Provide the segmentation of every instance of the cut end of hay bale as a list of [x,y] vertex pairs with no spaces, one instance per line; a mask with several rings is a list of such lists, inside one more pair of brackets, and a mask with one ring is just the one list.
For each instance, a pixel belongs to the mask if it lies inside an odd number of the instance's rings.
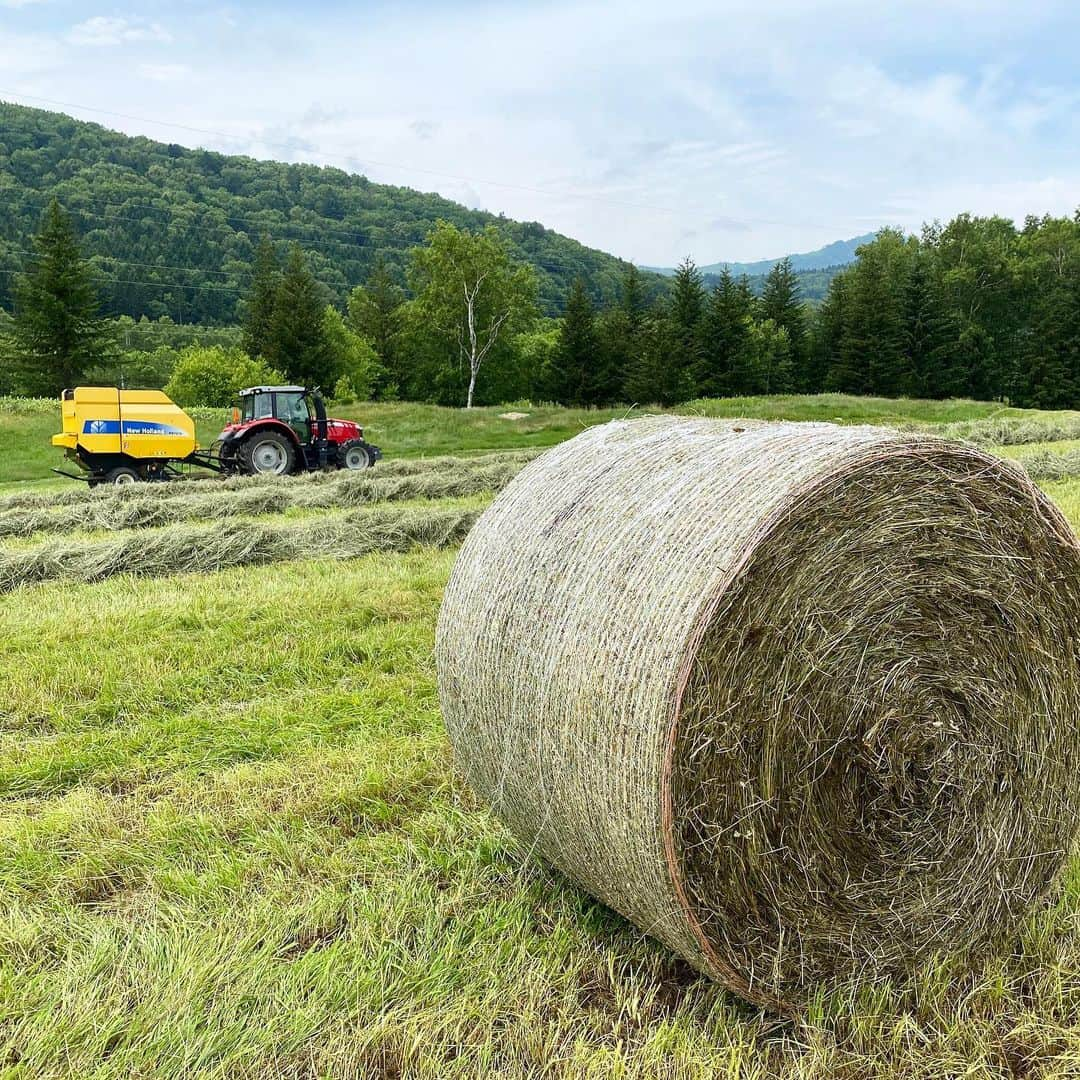
[[441,700],[460,768],[524,844],[706,972],[754,1001],[796,1009],[820,983],[864,971],[902,975],[935,953],[982,952],[1011,932],[1053,881],[1073,843],[1080,806],[1080,547],[1063,517],[1019,470],[970,447],[877,429],[650,418],[595,428],[533,462],[485,512],[462,548],[441,613],[437,646]]

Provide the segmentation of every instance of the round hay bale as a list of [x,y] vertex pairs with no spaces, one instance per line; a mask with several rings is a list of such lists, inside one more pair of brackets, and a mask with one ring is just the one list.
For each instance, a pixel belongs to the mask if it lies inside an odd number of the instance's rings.
[[902,974],[937,952],[982,951],[1009,933],[1055,878],[1072,844],[1078,819],[1080,758],[1080,546],[1064,517],[1019,469],[968,446],[880,429],[650,417],[593,428],[528,464],[479,519],[464,543],[446,592],[437,631],[438,690],[459,768],[522,843],[703,971],[755,1002],[792,1010],[821,982],[860,972]]

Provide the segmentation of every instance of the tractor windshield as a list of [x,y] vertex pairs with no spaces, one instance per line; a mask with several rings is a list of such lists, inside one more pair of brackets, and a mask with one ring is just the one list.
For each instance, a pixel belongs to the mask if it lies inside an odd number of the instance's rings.
[[273,395],[269,393],[246,394],[241,400],[242,414],[242,421],[246,423],[253,420],[273,416]]
[[277,392],[277,417],[292,427],[302,442],[309,442],[311,438],[311,411],[307,395],[302,392]]

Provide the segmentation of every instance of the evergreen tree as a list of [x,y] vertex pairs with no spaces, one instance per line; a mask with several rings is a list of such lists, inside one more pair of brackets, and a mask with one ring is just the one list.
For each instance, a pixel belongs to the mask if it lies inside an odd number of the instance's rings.
[[1080,289],[1057,286],[1040,304],[1029,346],[1025,403],[1036,408],[1053,409],[1075,408],[1080,398]]
[[281,277],[281,271],[273,244],[267,237],[263,237],[257,246],[252,265],[252,281],[246,300],[243,324],[242,347],[253,358],[269,355],[274,314]]
[[838,275],[830,284],[829,293],[819,312],[816,340],[821,366],[824,373],[822,388],[828,391],[847,393],[869,393],[869,374],[866,368],[866,358],[859,349],[852,347],[850,332],[852,317],[853,272],[849,270]]
[[579,277],[573,283],[567,301],[560,333],[559,347],[554,358],[554,365],[550,372],[550,392],[555,400],[567,405],[580,406],[597,404],[597,341],[595,323],[595,310],[584,280]]
[[1038,408],[1076,408],[1080,400],[1080,265],[1071,278],[1059,277],[1049,285],[1035,312],[1033,330],[1028,345],[1027,380],[1025,403]]
[[956,392],[982,400],[995,400],[1004,394],[1005,374],[994,341],[987,329],[978,320],[962,324],[955,346],[955,363],[958,370],[960,388]]
[[843,369],[841,346],[847,318],[847,285],[849,278],[849,272],[841,272],[831,280],[826,297],[817,312],[812,328],[807,355],[807,363],[803,378],[809,393],[817,393],[844,384],[854,377]]
[[349,323],[352,329],[370,342],[378,359],[380,376],[375,385],[377,393],[399,388],[406,382],[406,373],[401,370],[398,343],[402,322],[403,290],[397,285],[387,264],[380,253],[366,283],[352,291],[348,304]]
[[673,405],[684,399],[685,377],[675,361],[678,345],[674,321],[665,306],[659,305],[643,325],[638,350],[627,373],[625,388],[626,396],[630,402],[641,404]]
[[299,245],[292,244],[277,291],[270,327],[270,332],[264,355],[270,364],[304,385],[326,385],[328,389],[333,385],[336,365],[325,333],[324,316],[326,300],[309,269]]
[[29,395],[54,396],[78,383],[88,369],[106,364],[114,349],[110,324],[100,317],[98,300],[89,265],[83,260],[72,221],[54,197],[46,209],[40,229],[33,242],[36,253],[15,283],[15,307],[8,348],[15,371],[15,385]]
[[744,275],[737,282],[726,266],[717,284],[710,295],[702,323],[701,346],[696,374],[697,394],[706,397],[717,397],[729,394],[743,394],[748,392],[736,379],[736,360],[745,345],[754,302]]
[[628,373],[640,348],[644,318],[634,324],[623,305],[619,304],[598,313],[595,324],[598,358],[595,385],[596,404],[606,405],[625,400],[625,384]]
[[954,321],[947,312],[931,260],[924,249],[916,253],[911,263],[904,289],[903,314],[905,349],[910,367],[912,393],[921,397],[942,398],[962,393],[962,382],[956,369],[955,345],[958,334]]
[[636,266],[631,262],[625,269],[620,285],[619,307],[625,316],[627,324],[632,334],[636,334],[640,331],[648,309],[648,303],[641,275]]
[[706,295],[701,275],[692,259],[688,255],[676,269],[668,313],[671,324],[671,336],[674,349],[671,360],[673,384],[670,391],[674,403],[696,395],[695,377],[700,365],[702,349],[701,334],[706,302]]
[[830,372],[829,388],[853,393],[895,396],[910,392],[911,372],[905,345],[898,285],[890,275],[890,262],[883,247],[876,241],[859,249],[859,261],[852,267],[846,289],[847,310],[839,350],[841,363]]
[[801,298],[798,280],[788,257],[773,265],[767,276],[761,298],[760,306],[762,319],[771,321],[787,333],[792,362],[801,369],[806,356],[807,344],[806,318]]
[[629,393],[628,382],[632,382],[631,371],[639,362],[642,351],[644,329],[649,313],[649,307],[641,274],[633,264],[628,264],[620,282],[618,302],[614,306],[599,313],[596,322],[598,361],[595,396],[598,403],[609,404],[626,399]]

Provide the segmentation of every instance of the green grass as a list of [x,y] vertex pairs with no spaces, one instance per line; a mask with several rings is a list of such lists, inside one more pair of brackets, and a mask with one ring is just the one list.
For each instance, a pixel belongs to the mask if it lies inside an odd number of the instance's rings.
[[[518,447],[546,447],[564,440],[590,425],[642,411],[657,411],[655,407],[590,410],[524,403],[467,410],[411,403],[364,403],[331,408],[332,414],[364,423],[366,437],[381,447],[388,458],[494,450]],[[770,419],[841,421],[845,423],[894,423],[937,424],[997,417],[1049,418],[1059,414],[1007,408],[998,404],[963,400],[936,401],[879,399],[830,394],[823,395],[712,399],[693,401],[672,411],[700,415]],[[4,399],[0,401],[0,483],[49,479],[51,467],[64,467],[63,453],[50,445],[50,437],[59,430],[59,404],[42,400]],[[228,417],[228,410],[193,410],[200,444],[209,446]],[[505,419],[503,413],[526,413],[522,419]]]
[[60,431],[59,402],[52,413],[24,411],[8,399],[0,402],[0,481],[26,481],[45,480],[52,477],[51,468],[64,466],[63,453],[51,445],[50,437]]
[[[25,589],[0,609],[0,806],[0,1058],[16,1076],[529,1076],[546,1067],[563,1076],[1008,1076],[1009,1062],[1080,1063],[1080,867],[1074,864],[1065,896],[1034,919],[1017,956],[958,980],[945,971],[925,973],[917,995],[897,1001],[882,987],[845,988],[797,1027],[757,1013],[700,977],[566,881],[525,858],[454,777],[437,705],[431,656],[434,619],[453,553],[419,551],[338,563],[314,561],[197,575]],[[1078,522],[1080,481],[1047,485]]]
[[823,421],[852,424],[940,424],[1000,417],[1036,417],[1057,415],[1052,413],[1006,407],[998,403],[958,399],[938,400],[864,397],[840,394],[782,395],[697,400],[678,410],[720,417],[741,417],[768,420]]
[[[23,587],[0,603],[0,1080],[39,1078],[528,1077],[814,1078],[1063,1077],[1080,1075],[1080,859],[1074,858],[1060,892],[1032,918],[1012,953],[974,973],[927,969],[905,993],[873,982],[835,988],[798,1024],[760,1013],[715,986],[557,874],[527,858],[456,777],[438,708],[432,652],[435,617],[455,552],[419,549],[344,561],[308,560],[195,574]],[[971,403],[889,403],[826,398],[744,402],[732,412],[937,423],[990,416]],[[469,425],[466,449],[503,433],[491,410],[447,416],[420,406],[378,406],[411,454],[423,453],[424,422]],[[581,416],[558,409],[515,437],[564,438]],[[1080,479],[1042,485],[1080,528]],[[304,510],[278,517],[319,523],[325,515]],[[37,547],[39,538],[4,545],[13,552]],[[431,430],[431,446],[452,436]]]

